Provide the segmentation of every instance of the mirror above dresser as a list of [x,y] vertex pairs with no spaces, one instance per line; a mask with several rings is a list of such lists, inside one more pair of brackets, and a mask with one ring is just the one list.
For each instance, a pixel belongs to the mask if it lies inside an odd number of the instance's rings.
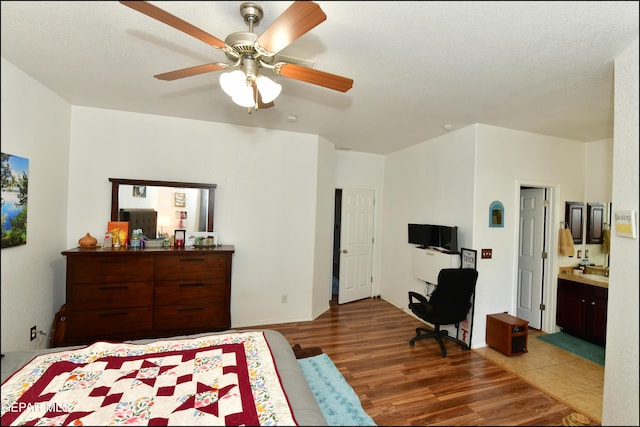
[[214,215],[215,193],[216,184],[152,180],[109,178],[112,185],[111,208],[110,221],[127,221],[131,223],[130,232],[140,224],[144,224],[144,234],[149,238],[154,238],[160,234],[167,234],[172,235],[175,229],[184,229],[188,231],[197,231],[212,232],[214,228]]

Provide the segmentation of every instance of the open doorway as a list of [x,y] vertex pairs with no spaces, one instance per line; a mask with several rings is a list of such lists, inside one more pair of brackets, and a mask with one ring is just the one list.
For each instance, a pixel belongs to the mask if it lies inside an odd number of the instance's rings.
[[339,285],[340,257],[341,218],[342,198],[342,190],[336,188],[334,198],[334,225],[333,258],[332,281],[331,303],[338,303]]

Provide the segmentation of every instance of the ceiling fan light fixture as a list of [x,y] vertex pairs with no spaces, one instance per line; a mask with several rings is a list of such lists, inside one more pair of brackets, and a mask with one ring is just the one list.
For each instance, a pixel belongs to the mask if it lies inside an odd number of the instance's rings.
[[269,103],[273,101],[278,97],[282,90],[282,86],[269,78],[263,75],[259,75],[256,80],[256,84],[261,96],[264,103]]
[[221,74],[219,80],[221,86],[225,93],[231,97],[233,97],[238,93],[242,92],[247,86],[246,77],[243,71],[239,70],[234,70],[234,71],[226,73]]
[[243,107],[249,108],[255,106],[256,102],[254,98],[253,92],[253,88],[250,86],[243,86],[245,87],[237,91],[232,97],[233,102]]

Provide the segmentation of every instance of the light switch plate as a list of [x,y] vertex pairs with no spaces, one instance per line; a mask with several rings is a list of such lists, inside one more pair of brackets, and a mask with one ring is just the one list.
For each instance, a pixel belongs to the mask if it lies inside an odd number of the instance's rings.
[[481,252],[481,258],[484,259],[488,259],[492,258],[492,249],[482,249]]

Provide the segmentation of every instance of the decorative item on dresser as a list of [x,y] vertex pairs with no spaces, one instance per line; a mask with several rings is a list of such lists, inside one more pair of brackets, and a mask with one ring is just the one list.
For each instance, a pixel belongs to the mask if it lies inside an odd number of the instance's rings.
[[97,244],[97,239],[89,234],[91,233],[86,233],[86,235],[79,239],[78,243],[80,247],[86,247],[84,248],[95,247]]
[[66,283],[66,316],[64,338],[53,345],[87,344],[97,340],[125,340],[225,330],[231,328],[230,305],[232,256],[235,250],[230,244],[209,249],[181,248],[165,248],[134,250],[124,248],[70,249],[61,253],[67,258]]

